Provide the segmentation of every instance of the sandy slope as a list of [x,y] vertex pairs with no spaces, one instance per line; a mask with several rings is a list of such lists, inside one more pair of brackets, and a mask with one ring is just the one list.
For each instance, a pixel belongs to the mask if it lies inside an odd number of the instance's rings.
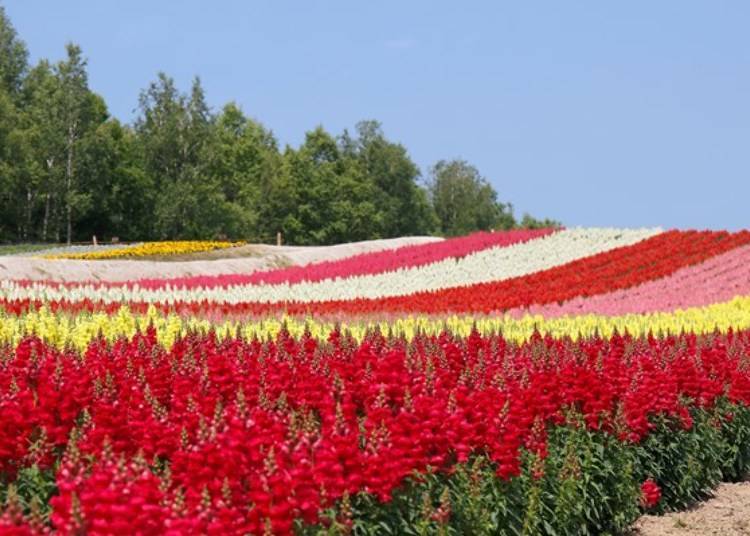
[[302,265],[314,262],[339,259],[360,253],[394,248],[405,245],[426,243],[443,239],[432,237],[403,237],[398,238],[316,247],[255,245],[250,256],[209,260],[174,261],[166,262],[139,260],[104,260],[94,261],[49,259],[9,256],[0,256],[0,279],[17,279],[75,281],[95,280],[114,281],[123,281],[142,278],[161,278],[178,276],[241,273],[250,273],[257,270],[290,265]]
[[750,481],[741,483],[724,483],[719,486],[711,499],[698,503],[688,511],[671,513],[663,516],[643,516],[635,525],[632,536],[712,535],[721,536],[731,536],[750,535]]

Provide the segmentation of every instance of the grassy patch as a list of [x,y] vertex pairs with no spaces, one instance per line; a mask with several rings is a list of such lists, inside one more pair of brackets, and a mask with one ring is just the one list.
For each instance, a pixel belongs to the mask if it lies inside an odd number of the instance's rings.
[[62,246],[57,244],[10,244],[6,245],[0,245],[0,256],[13,255],[27,253],[32,253]]

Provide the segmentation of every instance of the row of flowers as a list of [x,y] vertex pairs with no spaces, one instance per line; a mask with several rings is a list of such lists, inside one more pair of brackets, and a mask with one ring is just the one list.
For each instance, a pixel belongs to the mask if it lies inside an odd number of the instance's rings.
[[[61,255],[78,254],[100,252],[116,249],[121,249],[125,246],[121,244],[81,244],[63,245],[38,244],[34,245],[20,245],[16,247],[20,250],[9,254],[14,256],[25,257],[51,257],[57,255]],[[138,243],[128,244],[128,247],[142,245],[139,241]],[[3,248],[0,252],[3,256],[6,254]]]
[[553,303],[542,306],[533,306],[510,311],[514,315],[532,314],[553,317],[565,315],[595,314],[616,315],[661,311],[670,311],[728,301],[735,296],[750,296],[750,246],[743,246],[712,258],[700,264],[683,268],[668,277],[644,283],[635,287],[589,297],[578,297],[561,304]]
[[438,313],[453,312],[489,313],[534,305],[566,301],[579,296],[590,296],[627,288],[670,275],[682,267],[698,264],[712,257],[750,243],[750,232],[743,231],[736,233],[705,231],[668,231],[626,247],[620,247],[545,270],[510,279],[415,293],[409,295],[388,297],[377,299],[335,300],[312,303],[286,303],[276,304],[248,303],[230,307],[239,311],[260,314],[283,310],[293,314],[321,314],[334,313],[359,314],[389,312]]
[[[674,433],[694,428],[695,412],[710,411],[719,430],[734,417],[719,407],[744,407],[750,403],[749,333],[636,339],[619,336],[578,341],[537,337],[519,347],[498,336],[418,336],[410,342],[373,333],[359,344],[336,330],[323,342],[307,336],[296,339],[283,330],[270,343],[190,334],[165,351],[152,329],[112,344],[95,339],[83,353],[57,350],[32,337],[2,351],[0,376],[0,478],[10,485],[30,469],[52,473],[57,491],[49,503],[51,526],[64,533],[213,534],[287,534],[300,525],[326,523],[325,510],[334,509],[332,521],[350,529],[356,521],[348,501],[365,493],[374,498],[371,509],[385,507],[415,475],[452,474],[476,457],[485,457],[496,480],[512,485],[526,474],[544,480],[545,464],[559,426],[600,434],[604,461],[623,474],[630,470],[627,486],[643,481],[641,501],[644,508],[657,505],[662,488],[667,495],[681,492],[663,462],[618,467],[617,451],[649,451],[648,440],[661,422],[672,423]],[[17,506],[1,522],[33,533]],[[567,476],[572,484],[589,468],[571,464]],[[451,521],[450,505],[443,501],[437,524]],[[521,517],[533,507],[530,502],[515,507]],[[547,523],[559,522],[542,511],[536,514]],[[640,496],[631,494],[634,508]]]
[[451,258],[460,258],[490,248],[502,247],[524,242],[552,234],[556,229],[540,229],[538,230],[518,230],[487,232],[479,232],[464,236],[433,242],[401,246],[397,248],[361,253],[340,259],[313,263],[305,265],[258,271],[250,274],[235,274],[185,277],[162,279],[144,279],[128,282],[127,285],[150,289],[163,287],[168,285],[172,288],[205,288],[263,284],[267,285],[290,284],[375,274],[422,266]]
[[[213,304],[272,303],[300,303],[342,300],[381,299],[486,283],[494,283],[514,279],[565,265],[571,262],[643,242],[661,234],[657,229],[628,230],[614,229],[572,229],[565,230],[527,241],[516,241],[510,245],[483,248],[461,257],[451,256],[431,263],[413,266],[404,265],[393,271],[324,279],[308,282],[269,284],[247,284],[227,286],[176,288],[170,284],[155,288],[91,284],[62,286],[55,284],[5,281],[0,284],[0,297],[8,299],[24,299],[74,302],[87,300],[105,303],[139,302],[148,303],[178,303],[207,302]],[[356,272],[366,270],[365,266],[356,269],[357,261],[347,265]],[[513,237],[522,238],[527,235],[520,234]]]
[[43,255],[44,258],[56,259],[95,260],[129,258],[136,258],[154,256],[167,256],[197,253],[229,248],[244,245],[244,242],[213,241],[162,241],[158,242],[149,242],[117,247],[98,248],[92,251],[75,252],[65,251]]
[[[750,232],[670,231],[639,241],[631,245],[619,247],[526,275],[462,286],[452,286],[394,296],[306,302],[290,295],[290,301],[272,302],[231,302],[210,294],[211,290],[194,291],[189,300],[181,301],[179,292],[166,290],[148,291],[133,289],[133,293],[148,292],[152,301],[129,301],[123,291],[113,288],[103,289],[91,286],[78,288],[51,287],[35,284],[0,283],[3,302],[8,310],[22,310],[32,304],[51,303],[56,307],[95,311],[116,310],[116,305],[125,302],[136,310],[143,311],[152,303],[164,311],[170,310],[211,318],[248,315],[271,316],[283,313],[294,315],[343,315],[348,316],[417,313],[427,314],[482,313],[526,309],[532,306],[568,301],[577,297],[587,297],[633,287],[669,276],[682,268],[699,264],[709,259],[750,243]],[[500,248],[497,252],[547,243],[572,231],[563,231],[550,236],[515,246]],[[564,255],[552,247],[549,254]],[[539,256],[548,250],[536,248]],[[447,283],[434,279],[435,286]],[[417,286],[421,283],[414,279],[411,284]],[[454,283],[461,277],[454,274]],[[475,277],[487,277],[478,272]],[[459,262],[452,262],[457,270]],[[222,289],[230,295],[230,289]]]
[[445,330],[459,337],[466,337],[474,330],[485,336],[500,334],[507,340],[516,344],[526,343],[537,333],[558,338],[587,338],[599,335],[607,337],[625,333],[638,337],[653,335],[665,336],[683,333],[707,334],[715,332],[724,333],[731,331],[750,330],[750,295],[719,303],[667,313],[632,314],[619,316],[586,315],[552,318],[528,315],[518,318],[507,315],[476,316],[382,316],[358,318],[343,316],[297,318],[284,316],[254,319],[221,317],[211,318],[191,316],[189,310],[165,313],[153,305],[138,312],[126,306],[115,306],[105,311],[91,313],[84,304],[38,304],[32,309],[28,303],[0,304],[10,311],[0,314],[0,344],[16,345],[27,336],[35,336],[59,349],[75,348],[82,352],[93,340],[102,337],[112,344],[123,337],[129,338],[149,327],[153,329],[159,343],[170,349],[176,340],[191,333],[212,334],[220,340],[237,337],[250,341],[274,339],[283,329],[298,338],[306,334],[318,340],[323,340],[337,327],[360,343],[372,332],[386,333],[410,341],[421,335],[435,336]]

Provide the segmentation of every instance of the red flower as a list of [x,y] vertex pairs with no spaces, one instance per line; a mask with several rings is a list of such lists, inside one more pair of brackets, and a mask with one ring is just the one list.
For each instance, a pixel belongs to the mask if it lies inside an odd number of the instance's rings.
[[647,509],[652,508],[658,504],[661,498],[661,489],[658,484],[649,478],[641,484],[641,495],[640,502],[643,507]]

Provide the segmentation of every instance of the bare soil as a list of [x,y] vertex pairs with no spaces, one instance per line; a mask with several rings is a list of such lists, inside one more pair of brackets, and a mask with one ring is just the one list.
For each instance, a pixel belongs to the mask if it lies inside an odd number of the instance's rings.
[[632,536],[710,535],[723,536],[743,536],[750,535],[750,481],[739,483],[723,483],[716,489],[712,498],[698,503],[686,511],[670,513],[662,516],[645,515],[640,518],[633,528]]
[[48,259],[30,257],[0,256],[0,280],[111,281],[123,281],[146,278],[164,278],[201,275],[214,275],[240,273],[245,274],[260,270],[339,259],[361,253],[395,248],[406,245],[419,244],[442,240],[436,237],[403,237],[393,239],[375,240],[328,246],[272,246],[263,244],[242,246],[228,250],[184,256],[180,259],[142,260],[90,260]]

